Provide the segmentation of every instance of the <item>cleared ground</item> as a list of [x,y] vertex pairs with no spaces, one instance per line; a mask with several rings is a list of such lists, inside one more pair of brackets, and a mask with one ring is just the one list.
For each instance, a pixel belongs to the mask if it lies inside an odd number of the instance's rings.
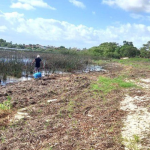
[[[99,90],[93,90],[91,85],[95,84],[100,76],[107,77],[112,79],[117,77],[122,74],[122,75],[126,74],[128,79],[135,80],[142,77],[149,78],[149,70],[142,72],[132,67],[110,62],[110,63],[106,65],[107,71],[99,72],[93,72],[80,74],[64,75],[53,75],[45,77],[41,79],[22,82],[4,87],[0,87],[0,103],[10,100],[12,108],[5,110],[1,110],[0,117],[0,150],[74,150],[124,150],[125,148],[124,140],[122,134],[122,130],[124,126],[124,119],[129,115],[127,110],[120,109],[121,103],[125,98],[127,93],[131,96],[144,95],[148,96],[149,92],[147,89],[135,87],[126,89],[116,88],[105,95]],[[148,139],[150,134],[147,133],[144,138],[140,138],[140,143],[146,147],[149,143]],[[149,99],[144,103],[140,104],[147,108],[150,100]],[[113,85],[117,87],[119,85]]]

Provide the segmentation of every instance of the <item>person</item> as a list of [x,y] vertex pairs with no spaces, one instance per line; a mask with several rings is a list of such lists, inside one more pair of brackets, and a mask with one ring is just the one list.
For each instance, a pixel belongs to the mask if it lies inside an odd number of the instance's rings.
[[32,63],[32,64],[35,63],[35,67],[34,71],[37,72],[41,71],[40,70],[40,64],[43,64],[42,59],[41,61],[40,55],[37,55],[37,58],[34,59]]

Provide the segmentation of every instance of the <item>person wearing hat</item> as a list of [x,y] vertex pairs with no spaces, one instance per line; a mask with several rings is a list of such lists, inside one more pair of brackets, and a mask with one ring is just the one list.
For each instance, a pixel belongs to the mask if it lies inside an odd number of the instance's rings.
[[43,64],[41,59],[39,54],[38,56],[37,54],[37,58],[35,58],[32,63],[32,64],[35,63],[35,67],[34,71],[37,72],[41,71],[40,70],[40,64]]

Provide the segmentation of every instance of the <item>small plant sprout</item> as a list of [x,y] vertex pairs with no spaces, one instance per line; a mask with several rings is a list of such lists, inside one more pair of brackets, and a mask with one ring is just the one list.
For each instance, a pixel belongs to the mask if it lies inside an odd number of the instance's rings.
[[7,96],[7,100],[2,103],[0,103],[0,109],[3,110],[10,110],[12,106],[11,107],[11,103],[10,100],[11,102],[11,97],[9,96]]

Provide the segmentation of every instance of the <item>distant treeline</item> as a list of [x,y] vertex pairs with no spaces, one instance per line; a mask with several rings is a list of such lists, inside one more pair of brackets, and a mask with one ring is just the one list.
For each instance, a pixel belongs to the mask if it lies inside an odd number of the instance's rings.
[[11,42],[7,42],[6,40],[2,39],[0,39],[0,47],[5,47],[5,49],[9,48],[8,49],[12,48],[21,49],[27,49],[31,51],[42,51],[49,52],[49,51],[51,52],[57,50],[55,51],[59,50],[57,51],[62,50],[74,50],[78,51],[80,49],[75,48],[71,48],[71,47],[68,49],[63,46],[58,47],[52,46],[43,46],[39,44],[27,44],[29,45],[23,44],[19,44],[15,43],[17,44],[12,44],[12,40]]
[[138,57],[149,58],[150,56],[150,41],[145,44],[139,49],[134,46],[132,42],[124,41],[123,40],[123,45],[118,45],[117,43],[113,42],[107,42],[103,43],[98,46],[93,47],[84,52],[90,55],[94,55],[98,56],[98,55],[103,57],[110,58],[114,58],[131,57]]
[[107,42],[103,43],[98,46],[95,46],[88,49],[84,48],[85,49],[80,50],[76,48],[65,48],[65,46],[56,47],[52,46],[46,46],[48,47],[42,46],[41,46],[38,44],[35,45],[31,44],[27,45],[23,44],[12,44],[12,42],[6,42],[6,40],[0,39],[0,47],[4,47],[20,49],[28,49],[31,51],[52,52],[50,53],[54,53],[69,54],[77,55],[76,54],[80,55],[98,56],[104,58],[113,58],[132,57],[138,57],[149,58],[150,56],[150,41],[149,41],[145,44],[143,44],[143,47],[139,48],[139,49],[134,46],[132,42],[124,41],[123,40],[123,45],[119,45],[118,43],[112,42]]

